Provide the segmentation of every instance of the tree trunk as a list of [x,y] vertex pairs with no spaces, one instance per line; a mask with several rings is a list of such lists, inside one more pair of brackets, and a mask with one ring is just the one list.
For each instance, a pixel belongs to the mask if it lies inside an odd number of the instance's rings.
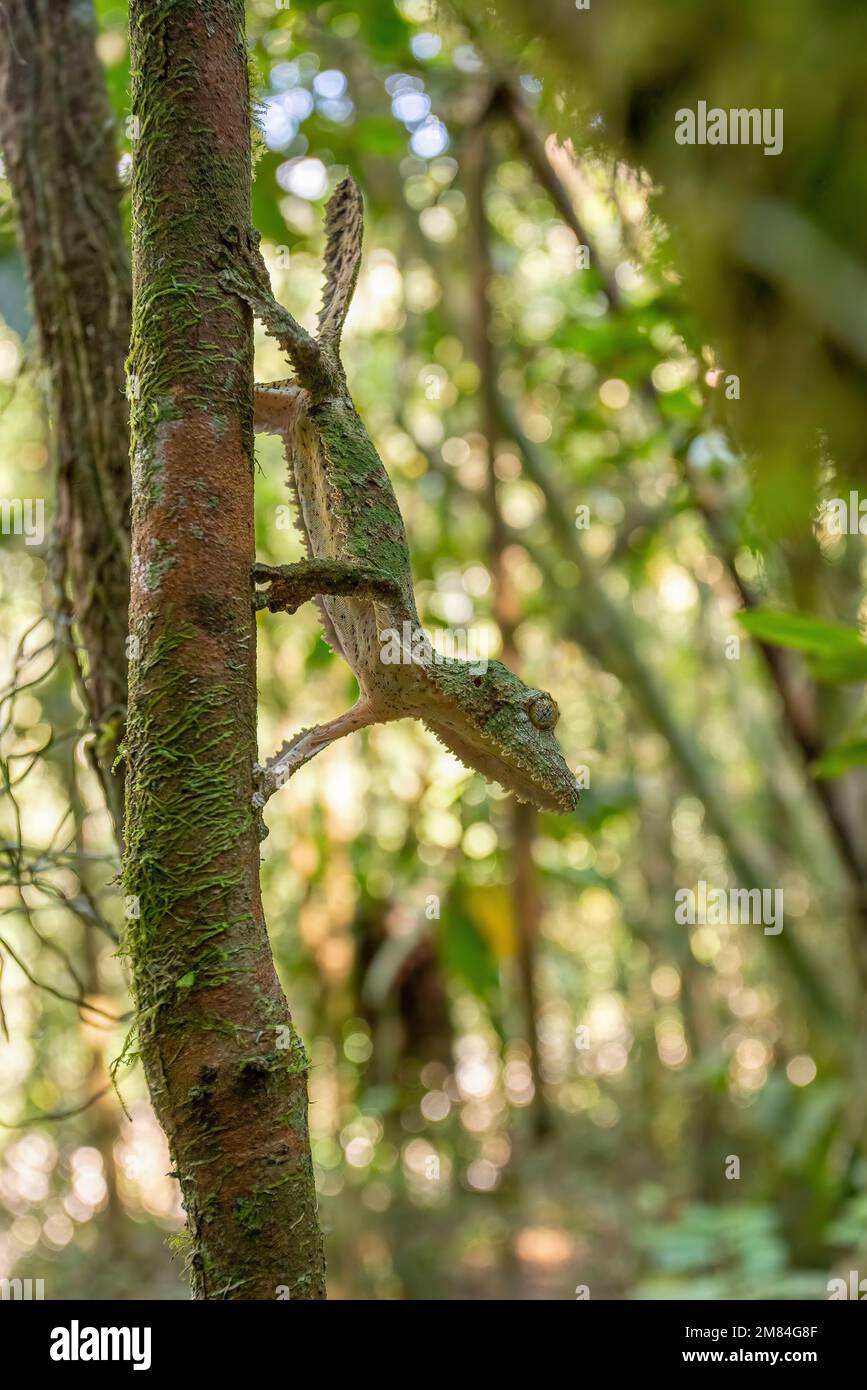
[[66,607],[67,592],[86,658],[83,665],[76,659],[80,691],[96,736],[90,750],[120,839],[123,797],[121,781],[112,774],[126,706],[126,614],[129,590],[129,445],[123,371],[130,333],[130,281],[121,216],[112,116],[94,43],[93,15],[88,5],[71,0],[9,0],[0,10],[0,138],[15,202],[21,248],[29,279],[44,368],[56,481],[55,576]]
[[250,569],[253,559],[252,328],[248,310],[220,287],[218,266],[225,231],[248,226],[250,215],[250,118],[243,0],[131,0],[132,111],[138,123],[133,180],[133,329],[129,392],[132,402],[133,530],[130,632],[138,641],[130,667],[125,882],[130,918],[127,935],[139,1020],[139,1044],[155,1109],[167,1134],[188,1217],[194,1296],[211,1299],[323,1298],[324,1268],[307,1127],[307,1060],[277,980],[262,913],[258,876],[259,842],[252,806],[255,739],[255,632]]
[[[501,427],[498,393],[498,355],[492,323],[492,300],[493,264],[490,229],[484,200],[489,163],[489,137],[487,122],[499,101],[497,88],[485,113],[465,138],[464,151],[471,237],[470,252],[476,344],[475,355],[480,374],[481,426],[486,448],[486,504],[489,521],[489,563],[492,577],[494,616],[502,637],[502,660],[514,668],[518,663],[514,640],[520,614],[505,562],[507,532],[502,515],[495,463]],[[537,1139],[543,1138],[552,1126],[544,1090],[539,1043],[537,995],[535,982],[537,945],[542,904],[532,850],[536,824],[534,808],[515,799],[510,809],[513,869],[512,895],[517,933],[517,962],[533,1086],[532,1126]]]

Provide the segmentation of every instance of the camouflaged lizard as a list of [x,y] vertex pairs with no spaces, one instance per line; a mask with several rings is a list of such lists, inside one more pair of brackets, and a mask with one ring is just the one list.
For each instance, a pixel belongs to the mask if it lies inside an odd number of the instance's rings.
[[[361,688],[356,705],[328,723],[298,732],[263,768],[257,764],[255,805],[259,808],[295,771],[334,740],[367,726],[408,717],[420,719],[463,763],[539,808],[571,812],[577,801],[577,786],[553,734],[559,711],[551,695],[528,687],[501,662],[475,663],[435,655],[419,624],[404,524],[391,483],[351,399],[339,353],[340,338],[360,265],[363,214],[360,194],[350,178],[336,189],[326,208],[326,284],[315,339],[274,299],[256,231],[227,230],[222,285],[244,299],[290,359],[296,379],[255,387],[254,427],[282,437],[306,560],[277,567],[254,564],[255,607],[292,613],[309,598],[318,602],[327,641],[349,664]],[[404,644],[400,661],[384,661],[382,635],[388,630],[423,638]]]

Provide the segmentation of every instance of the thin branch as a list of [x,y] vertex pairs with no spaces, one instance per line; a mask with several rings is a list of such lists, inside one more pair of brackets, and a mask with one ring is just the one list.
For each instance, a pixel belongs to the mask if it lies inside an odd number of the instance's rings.
[[35,1115],[17,1122],[10,1122],[0,1121],[0,1129],[9,1130],[24,1129],[36,1124],[60,1121],[79,1115],[87,1110],[115,1087],[109,1083],[78,1106],[62,1111],[58,1111]]

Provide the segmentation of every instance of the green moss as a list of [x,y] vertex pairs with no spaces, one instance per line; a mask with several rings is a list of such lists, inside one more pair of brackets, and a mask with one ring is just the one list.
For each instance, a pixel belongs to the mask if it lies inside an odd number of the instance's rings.
[[293,1028],[290,1049],[280,1049],[274,1052],[265,1054],[259,1053],[241,1060],[239,1070],[242,1075],[251,1078],[260,1078],[277,1073],[283,1073],[287,1075],[306,1075],[309,1069],[309,1062],[302,1041]]
[[299,1184],[299,1175],[290,1173],[275,1183],[252,1190],[237,1201],[232,1212],[238,1226],[246,1236],[257,1236],[269,1225],[278,1211],[285,1208],[286,1196],[286,1189],[296,1188]]
[[[214,24],[226,25],[226,6],[213,0],[163,0],[150,6],[136,5],[130,19],[134,61],[131,77],[132,108],[140,123],[133,168],[133,204],[137,212],[136,256],[140,287],[135,297],[128,371],[138,386],[131,409],[134,451],[147,444],[158,424],[174,418],[178,404],[210,414],[219,433],[240,410],[249,418],[252,404],[239,398],[238,386],[251,353],[246,309],[221,289],[218,278],[222,231],[237,218],[237,191],[249,187],[249,152],[243,149],[217,157],[212,127],[190,119],[190,98],[198,80],[196,60],[175,41],[188,19],[196,24],[211,9]],[[242,3],[235,7],[240,55],[246,63]],[[178,196],[166,196],[167,168],[173,173]]]
[[[212,920],[229,893],[241,886],[242,871],[219,868],[221,856],[229,857],[252,827],[253,809],[238,802],[237,704],[232,687],[199,677],[185,667],[179,653],[198,637],[194,627],[164,633],[154,643],[143,642],[143,659],[136,665],[125,744],[128,796],[124,892],[138,901],[138,915],[129,921],[124,947],[133,964],[139,1007],[147,1011],[162,1002],[178,980],[194,969],[197,989],[223,982],[231,977],[233,954],[212,942],[234,924]],[[184,932],[177,931],[184,907],[195,901],[199,925],[186,922]],[[164,940],[158,954],[148,949],[160,933]]]

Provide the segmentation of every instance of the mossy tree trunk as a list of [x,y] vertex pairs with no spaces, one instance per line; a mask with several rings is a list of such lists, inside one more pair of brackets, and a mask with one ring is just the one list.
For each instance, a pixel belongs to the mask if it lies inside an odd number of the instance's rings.
[[96,49],[91,6],[72,0],[6,0],[0,15],[0,140],[13,193],[21,248],[29,280],[44,369],[56,482],[55,577],[66,606],[71,607],[85,660],[78,665],[80,692],[95,733],[90,749],[120,839],[123,799],[121,779],[112,772],[126,708],[126,612],[129,590],[129,442],[123,371],[130,333],[130,284],[126,245],[121,220],[113,121]]
[[324,1268],[307,1127],[306,1060],[275,973],[259,896],[259,841],[252,806],[255,741],[255,632],[250,571],[253,559],[252,328],[248,310],[220,287],[218,267],[226,229],[246,227],[250,217],[250,117],[243,0],[131,0],[132,112],[138,123],[133,176],[133,334],[129,368],[132,426],[133,515],[130,632],[134,639],[127,741],[127,839],[124,880],[131,915],[126,936],[137,1004],[139,1045],[155,1108],[168,1137],[187,1212],[194,1296],[210,1299],[318,1298],[324,1296]]

